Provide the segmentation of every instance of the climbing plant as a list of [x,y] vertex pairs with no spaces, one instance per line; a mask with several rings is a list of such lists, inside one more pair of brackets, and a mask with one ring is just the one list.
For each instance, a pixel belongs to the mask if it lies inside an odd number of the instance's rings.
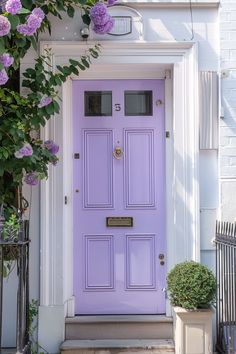
[[100,49],[98,44],[91,48],[78,60],[71,58],[65,66],[57,66],[56,73],[52,70],[49,59],[50,53],[39,55],[33,68],[27,68],[23,74],[22,87],[26,88],[27,94],[22,95],[17,85],[20,62],[31,48],[37,50],[41,31],[51,31],[50,14],[61,19],[63,11],[72,18],[76,15],[75,9],[79,8],[82,19],[85,25],[90,26],[96,33],[104,34],[110,31],[113,25],[113,20],[106,9],[113,4],[115,0],[109,0],[105,2],[94,0],[8,0],[0,2],[1,9],[0,16],[0,162],[0,205],[14,205],[23,212],[22,182],[35,187],[41,179],[47,178],[49,165],[56,165],[58,160],[57,155],[59,148],[58,144],[52,140],[42,141],[37,133],[48,120],[60,111],[60,103],[58,95],[58,89],[71,74],[79,75],[79,71],[88,69],[93,59],[98,57]]

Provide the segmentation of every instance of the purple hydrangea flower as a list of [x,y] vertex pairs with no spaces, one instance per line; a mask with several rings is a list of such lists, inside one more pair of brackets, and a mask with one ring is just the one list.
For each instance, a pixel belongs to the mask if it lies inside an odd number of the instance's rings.
[[59,150],[59,146],[56,144],[51,140],[48,140],[44,142],[45,147],[46,147],[51,154],[55,155],[57,154]]
[[52,103],[52,98],[47,96],[46,97],[42,97],[39,104],[38,105],[39,109],[40,108],[44,107]]
[[0,58],[0,63],[4,65],[4,67],[9,67],[13,64],[14,60],[14,58],[7,53],[5,53],[1,55]]
[[110,6],[115,5],[113,4],[117,1],[115,0],[108,0],[108,6]]
[[42,21],[41,18],[38,17],[33,14],[32,14],[28,17],[27,22],[27,26],[32,29],[36,31],[36,28],[37,30],[40,26]]
[[114,20],[111,16],[110,18],[106,24],[102,25],[98,26],[100,25],[95,25],[93,29],[95,33],[100,34],[105,34],[110,32],[113,27],[114,23]]
[[2,69],[0,72],[0,86],[3,85],[5,85],[9,78],[5,70],[6,69]]
[[0,37],[7,35],[10,31],[11,27],[11,25],[8,19],[4,16],[0,15]]
[[22,7],[21,1],[19,0],[8,0],[5,5],[5,10],[10,13],[13,14],[18,14]]
[[15,152],[15,154],[14,154],[16,158],[23,158],[25,156],[32,156],[33,152],[32,146],[28,143],[25,143],[22,148]]
[[38,184],[39,180],[38,176],[36,172],[30,172],[32,173],[27,173],[24,179],[24,182],[29,185],[34,186]]
[[35,8],[34,10],[33,8],[32,14],[37,17],[41,19],[42,21],[45,17],[45,15],[42,9],[40,8]]
[[39,29],[43,20],[45,16],[43,11],[39,8],[35,8],[32,12],[30,16],[28,18],[26,24],[22,24],[17,26],[17,31],[22,34],[25,35],[31,36],[32,35]]
[[34,34],[34,31],[30,28],[26,25],[28,24],[22,24],[17,26],[17,30],[20,34],[24,35],[28,35],[30,36]]
[[106,5],[104,3],[98,2],[90,9],[90,15],[91,19],[95,25],[101,26],[106,24],[109,20],[110,15],[108,14]]

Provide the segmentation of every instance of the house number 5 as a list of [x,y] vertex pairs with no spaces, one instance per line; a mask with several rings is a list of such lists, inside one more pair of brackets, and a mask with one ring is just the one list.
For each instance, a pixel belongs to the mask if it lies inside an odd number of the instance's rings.
[[119,104],[115,104],[115,111],[121,111],[121,105]]

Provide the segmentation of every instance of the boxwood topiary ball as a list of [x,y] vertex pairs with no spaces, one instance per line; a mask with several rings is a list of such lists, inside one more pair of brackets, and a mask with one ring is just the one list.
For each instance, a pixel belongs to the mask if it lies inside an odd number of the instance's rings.
[[192,261],[187,261],[176,265],[169,273],[167,277],[167,284],[170,300],[172,305],[177,306],[188,309],[196,309],[207,308],[214,302],[216,291],[216,280],[214,274],[205,266],[199,263]]

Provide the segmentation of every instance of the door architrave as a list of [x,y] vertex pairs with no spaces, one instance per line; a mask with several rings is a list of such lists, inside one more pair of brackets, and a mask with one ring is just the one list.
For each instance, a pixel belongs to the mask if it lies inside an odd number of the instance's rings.
[[[94,61],[92,67],[81,74],[80,78],[89,80],[99,78],[108,79],[122,78],[122,69],[126,78],[165,78],[166,85],[165,89],[166,97],[165,107],[166,127],[170,137],[166,139],[166,219],[167,241],[167,266],[168,270],[178,263],[187,259],[200,260],[199,223],[198,156],[198,94],[197,45],[193,42],[131,42],[108,41],[103,43],[100,58]],[[71,180],[73,163],[72,148],[72,135],[71,80],[78,79],[72,76],[63,86],[60,93],[63,99],[61,114],[51,120],[41,132],[42,139],[54,139],[57,143],[61,141],[60,162],[57,167],[50,168],[48,180],[41,183],[40,202],[40,213],[41,239],[40,244],[41,256],[39,326],[39,341],[42,336],[45,344],[48,338],[49,344],[52,330],[57,330],[58,340],[63,340],[64,334],[64,316],[73,316],[74,312],[73,287],[73,222],[72,217],[73,193]],[[67,62],[69,58],[77,58],[95,43],[69,42],[41,42],[41,54],[51,47],[51,63],[55,71],[56,66]],[[51,324],[49,315],[53,310],[59,319]],[[167,299],[167,315],[171,315],[171,309]]]

